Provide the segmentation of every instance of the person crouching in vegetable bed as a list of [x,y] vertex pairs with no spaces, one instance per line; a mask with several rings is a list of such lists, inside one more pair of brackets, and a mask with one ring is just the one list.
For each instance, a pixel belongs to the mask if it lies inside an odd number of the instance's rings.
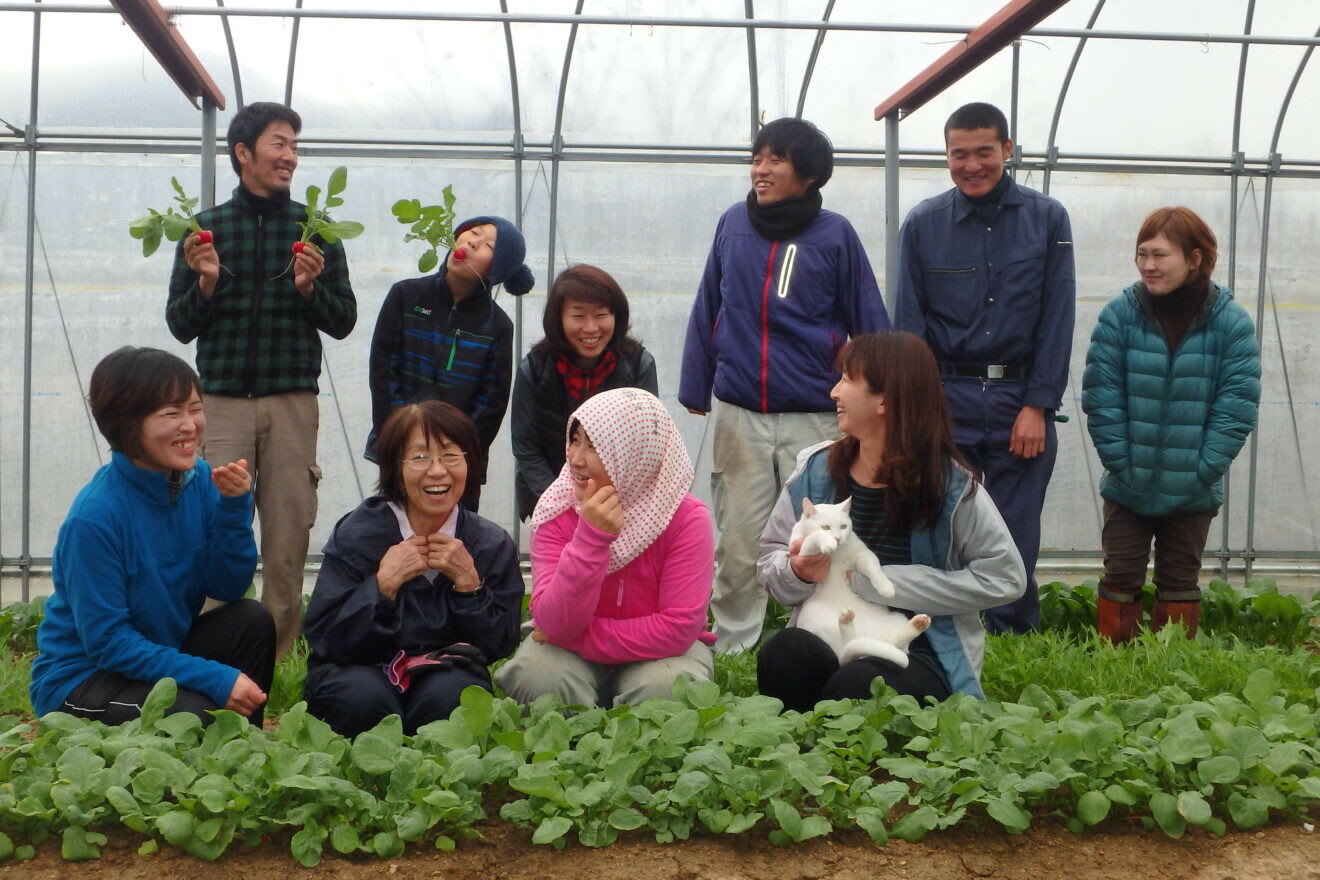
[[463,505],[477,512],[488,452],[507,411],[513,370],[514,329],[511,319],[494,301],[492,291],[497,284],[516,297],[531,291],[535,278],[525,263],[525,239],[516,226],[502,217],[480,216],[465,220],[454,229],[455,245],[436,274],[397,282],[391,287],[379,312],[369,351],[369,382],[372,404],[372,427],[363,457],[378,463],[378,436],[388,415],[398,406],[433,399],[451,403],[474,421],[479,441],[480,460],[471,459]]
[[669,695],[675,678],[682,673],[695,681],[712,678],[714,634],[707,631],[707,615],[714,568],[713,528],[707,507],[688,491],[694,471],[680,435],[663,404],[652,394],[637,388],[620,388],[597,394],[578,407],[567,425],[567,460],[557,479],[543,493],[531,518],[532,612],[535,630],[497,674],[497,681],[508,695],[525,704],[548,692],[570,705],[620,705]]
[[384,423],[378,441],[380,494],[367,499],[337,523],[324,549],[324,559],[303,624],[312,653],[303,690],[309,711],[347,737],[371,728],[387,715],[400,714],[405,732],[412,734],[423,724],[450,716],[465,686],[491,687],[487,664],[511,653],[517,642],[524,587],[515,544],[502,528],[459,505],[471,474],[480,470],[480,449],[473,421],[453,406],[436,400],[398,407]]
[[1099,632],[1117,644],[1135,636],[1144,612],[1141,593],[1153,540],[1156,598],[1150,627],[1157,630],[1171,620],[1182,621],[1189,637],[1197,632],[1201,606],[1198,579],[1209,528],[1223,500],[1222,478],[1256,424],[1261,386],[1259,347],[1251,320],[1229,290],[1210,281],[1217,257],[1216,238],[1205,222],[1187,207],[1165,207],[1147,216],[1136,238],[1135,262],[1142,278],[1103,308],[1091,337],[1084,374],[1082,402],[1094,446],[1106,473],[1102,476],[1104,572],[1098,595],[1097,624]]
[[[257,551],[251,527],[253,502],[245,460],[212,467],[198,456],[207,422],[197,373],[180,358],[158,349],[124,347],[103,358],[92,373],[88,397],[93,417],[111,447],[111,459],[77,495],[58,534],[52,565],[54,590],[38,633],[38,656],[33,664],[30,697],[38,716],[57,711],[116,725],[139,716],[146,696],[161,678],[174,678],[178,697],[167,713],[190,712],[209,725],[214,710],[229,708],[259,726],[273,675],[276,634],[272,615],[257,601],[243,598],[256,571]],[[199,615],[207,597],[229,604]]]

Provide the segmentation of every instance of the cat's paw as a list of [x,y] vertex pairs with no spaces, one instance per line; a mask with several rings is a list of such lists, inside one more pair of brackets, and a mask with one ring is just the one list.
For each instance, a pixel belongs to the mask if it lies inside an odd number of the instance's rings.
[[932,622],[930,617],[925,614],[919,614],[910,619],[911,625],[920,632],[926,631],[930,626]]
[[839,616],[839,620],[840,624],[848,624],[852,623],[855,617],[855,612],[851,609],[844,609]]

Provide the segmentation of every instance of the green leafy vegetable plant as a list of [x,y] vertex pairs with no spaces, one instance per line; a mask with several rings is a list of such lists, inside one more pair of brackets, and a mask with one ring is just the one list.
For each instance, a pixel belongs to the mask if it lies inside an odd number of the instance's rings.
[[[298,225],[302,232],[300,239],[293,243],[291,250],[295,255],[310,247],[320,252],[318,246],[310,240],[317,236],[327,243],[333,244],[341,240],[356,238],[364,232],[364,225],[354,221],[336,221],[331,219],[328,211],[345,203],[340,195],[346,188],[348,172],[346,166],[337,166],[331,173],[325,191],[325,201],[321,202],[322,189],[315,185],[309,185],[306,191],[306,221],[299,221]],[[295,257],[291,258],[284,270],[273,278],[283,277],[293,265]]]
[[393,205],[392,212],[399,222],[411,227],[404,237],[405,242],[420,240],[428,243],[429,247],[418,260],[418,270],[426,274],[435,269],[439,262],[438,250],[442,247],[452,250],[456,245],[452,230],[455,217],[454,206],[456,199],[452,191],[452,185],[447,185],[443,191],[443,204],[423,206],[419,199],[401,199]]
[[314,236],[318,236],[328,243],[333,244],[342,239],[351,239],[360,236],[364,230],[363,224],[352,221],[334,221],[329,216],[328,211],[343,204],[343,199],[338,196],[346,189],[348,171],[345,166],[338,166],[331,173],[325,192],[325,203],[320,205],[321,188],[311,184],[306,191],[306,210],[307,220],[298,224],[303,231],[299,243],[305,246]]
[[163,237],[175,243],[190,232],[200,233],[206,241],[209,234],[203,230],[193,212],[201,200],[187,195],[176,177],[172,177],[171,182],[175,192],[174,201],[179,205],[180,213],[170,206],[164,214],[149,208],[149,214],[133,221],[129,226],[130,236],[141,241],[143,256],[148,258],[157,250]]

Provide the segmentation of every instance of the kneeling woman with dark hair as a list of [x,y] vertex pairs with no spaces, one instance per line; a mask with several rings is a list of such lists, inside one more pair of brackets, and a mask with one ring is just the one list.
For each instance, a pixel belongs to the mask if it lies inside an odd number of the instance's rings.
[[[59,532],[52,565],[54,591],[38,633],[38,656],[32,667],[31,699],[37,715],[60,711],[113,724],[136,718],[149,691],[161,678],[172,677],[180,689],[170,712],[192,712],[208,724],[217,708],[233,709],[259,726],[273,674],[276,631],[271,616],[259,602],[242,598],[252,582],[258,556],[251,527],[252,499],[245,460],[212,469],[198,454],[206,424],[198,376],[187,363],[157,349],[124,347],[103,358],[91,375],[89,402],[99,429],[111,445],[111,459],[78,494]],[[199,615],[207,597],[231,604]]]
[[819,637],[791,624],[766,643],[758,656],[758,684],[763,693],[781,698],[788,708],[807,711],[820,699],[866,698],[877,676],[900,693],[943,699],[956,690],[982,697],[979,681],[985,634],[978,612],[1018,598],[1027,584],[1023,564],[1001,514],[964,464],[953,441],[948,412],[935,359],[924,341],[907,332],[861,334],[846,345],[839,356],[842,376],[832,392],[842,439],[803,449],[762,535],[757,579],[780,603],[796,607],[806,601],[829,571],[829,556],[801,555],[789,539],[806,497],[816,504],[850,499],[854,533],[875,553],[896,590],[892,599],[882,600],[862,575],[854,572],[851,584],[860,596],[908,613],[926,613],[933,619],[929,629],[910,644],[908,668],[875,657],[862,657],[841,666],[832,648]]
[[399,407],[386,420],[378,437],[379,495],[367,499],[337,523],[324,549],[324,559],[303,626],[312,651],[303,692],[310,711],[347,737],[368,729],[390,714],[401,714],[405,731],[412,735],[423,723],[446,718],[458,705],[461,691],[470,684],[491,689],[487,664],[507,655],[516,647],[524,587],[515,544],[503,528],[459,506],[470,473],[480,472],[480,446],[473,421],[452,405],[435,400]]

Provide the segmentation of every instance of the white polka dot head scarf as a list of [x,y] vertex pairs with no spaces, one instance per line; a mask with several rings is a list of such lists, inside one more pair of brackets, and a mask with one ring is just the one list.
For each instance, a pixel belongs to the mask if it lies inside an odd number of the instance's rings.
[[[593,445],[618,494],[624,515],[624,526],[612,544],[607,572],[616,572],[643,552],[666,529],[691,485],[695,472],[680,434],[662,402],[644,389],[620,388],[596,394],[581,405],[566,424],[566,448],[572,423],[576,419]],[[569,466],[566,462],[557,479],[543,492],[530,521],[531,532],[577,504]]]

